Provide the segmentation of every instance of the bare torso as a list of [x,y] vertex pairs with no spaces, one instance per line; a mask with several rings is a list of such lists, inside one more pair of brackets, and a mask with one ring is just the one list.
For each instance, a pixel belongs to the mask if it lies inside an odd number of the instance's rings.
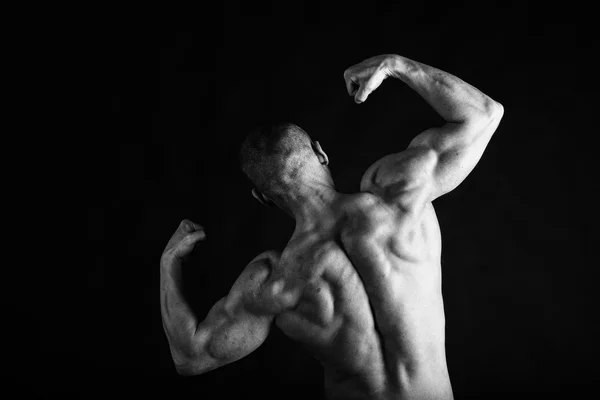
[[[440,253],[441,249],[440,229],[431,202],[417,221],[411,220],[370,193],[360,193],[343,197],[315,229],[305,230],[298,226],[270,277],[272,281],[284,278],[285,285],[283,293],[301,293],[295,306],[277,316],[276,324],[288,336],[302,343],[324,365],[326,390],[330,397],[353,398],[388,398],[421,387],[437,390],[451,390],[445,360],[444,327],[445,323],[441,287]],[[419,393],[426,396],[434,393]]]
[[[361,179],[361,193],[350,195],[332,194],[333,180],[329,171],[318,168],[316,162],[327,166],[328,158],[317,142],[311,143],[316,159],[306,173],[306,178],[294,180],[292,193],[278,206],[296,218],[320,218],[310,227],[298,222],[294,233],[283,253],[265,252],[249,263],[233,286],[229,294],[215,304],[205,319],[198,325],[177,288],[180,259],[191,251],[193,244],[205,236],[201,230],[192,230],[183,223],[170,240],[161,259],[161,304],[164,325],[177,369],[186,374],[202,373],[237,360],[255,350],[267,337],[273,318],[284,333],[305,345],[324,366],[326,391],[330,398],[452,399],[452,392],[445,357],[445,321],[441,285],[441,242],[439,226],[431,201],[455,189],[476,166],[504,114],[503,106],[464,81],[446,72],[398,55],[384,54],[367,59],[343,72],[348,92],[360,104],[388,77],[399,78],[426,100],[447,123],[424,131],[413,138],[405,150],[385,156],[369,167]],[[266,205],[269,196],[254,189],[253,196]],[[320,210],[321,204],[330,204],[326,210]]]

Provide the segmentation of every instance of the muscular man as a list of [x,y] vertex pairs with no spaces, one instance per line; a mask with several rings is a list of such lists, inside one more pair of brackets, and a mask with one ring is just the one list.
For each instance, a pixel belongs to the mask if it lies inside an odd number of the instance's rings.
[[346,70],[344,76],[349,94],[360,104],[388,77],[399,78],[424,98],[447,122],[444,126],[427,130],[415,136],[406,150],[385,156],[368,168],[361,181],[359,194],[337,193],[328,166],[328,157],[317,141],[312,141],[306,132],[291,123],[256,130],[247,137],[241,149],[242,169],[255,185],[252,194],[261,203],[278,206],[296,220],[295,231],[282,253],[267,251],[251,261],[234,284],[229,294],[216,303],[203,321],[196,320],[180,294],[180,261],[205,234],[200,226],[188,221],[183,222],[165,249],[161,262],[161,295],[164,326],[177,370],[183,374],[200,374],[244,357],[262,344],[274,323],[288,336],[304,344],[324,366],[326,394],[330,398],[353,399],[451,399],[453,395],[445,357],[445,320],[441,287],[441,244],[440,231],[432,201],[457,187],[476,165],[503,116],[503,106],[472,86],[448,73],[398,55],[383,55],[370,58]]

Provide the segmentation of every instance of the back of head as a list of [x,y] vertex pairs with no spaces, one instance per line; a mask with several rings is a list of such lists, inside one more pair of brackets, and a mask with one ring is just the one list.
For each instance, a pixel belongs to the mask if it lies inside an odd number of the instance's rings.
[[253,130],[246,138],[240,147],[240,162],[242,170],[260,192],[275,197],[282,197],[301,177],[302,168],[314,153],[312,149],[310,136],[300,127],[291,123],[280,123],[276,124],[264,125]]

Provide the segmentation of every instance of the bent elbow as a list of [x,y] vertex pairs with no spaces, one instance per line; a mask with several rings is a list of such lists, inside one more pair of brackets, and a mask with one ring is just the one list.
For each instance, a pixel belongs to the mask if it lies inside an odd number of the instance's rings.
[[201,358],[203,359],[192,360],[188,363],[176,365],[176,370],[179,375],[186,377],[204,374],[205,373],[224,365],[224,363],[211,359]]
[[479,112],[471,118],[464,122],[464,125],[469,126],[473,132],[477,132],[489,125],[494,123],[498,123],[502,118],[504,114],[504,108],[502,104],[490,98],[487,98],[479,110]]
[[184,376],[190,376],[199,374],[198,369],[198,360],[200,359],[199,355],[189,349],[190,348],[185,349],[181,348],[175,349],[171,348],[172,359],[178,374]]
[[201,373],[201,370],[193,363],[185,363],[187,364],[183,364],[175,365],[177,373],[182,376],[188,377],[191,376],[197,375]]
[[173,357],[173,359],[177,373],[182,376],[190,376],[199,375],[218,367],[218,366],[223,364],[206,353],[197,353],[193,356],[183,356]]
[[206,371],[207,367],[204,357],[199,355],[192,357],[178,357],[173,359],[177,373],[182,376],[192,376],[201,374]]
[[497,102],[496,103],[496,110],[495,115],[496,113],[496,119],[498,119],[498,120],[502,118],[504,114],[504,107],[501,103]]
[[504,106],[500,103],[496,101],[490,99],[490,103],[488,106],[488,114],[491,120],[498,120],[498,121],[503,118],[504,112]]

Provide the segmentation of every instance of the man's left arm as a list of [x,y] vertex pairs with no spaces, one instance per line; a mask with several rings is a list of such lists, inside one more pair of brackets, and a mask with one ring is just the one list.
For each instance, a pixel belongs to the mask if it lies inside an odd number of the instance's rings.
[[249,354],[261,345],[268,335],[274,317],[274,313],[264,312],[253,305],[252,299],[257,297],[270,272],[269,266],[274,260],[275,255],[270,252],[263,253],[250,262],[236,281],[227,296],[219,300],[212,308],[205,319],[200,323],[182,296],[181,269],[181,262],[193,249],[195,244],[205,238],[205,234],[200,226],[188,220],[184,220],[169,242],[161,258],[161,310],[164,329],[168,339],[172,355],[177,371],[183,375],[194,375],[206,372],[235,361]]

